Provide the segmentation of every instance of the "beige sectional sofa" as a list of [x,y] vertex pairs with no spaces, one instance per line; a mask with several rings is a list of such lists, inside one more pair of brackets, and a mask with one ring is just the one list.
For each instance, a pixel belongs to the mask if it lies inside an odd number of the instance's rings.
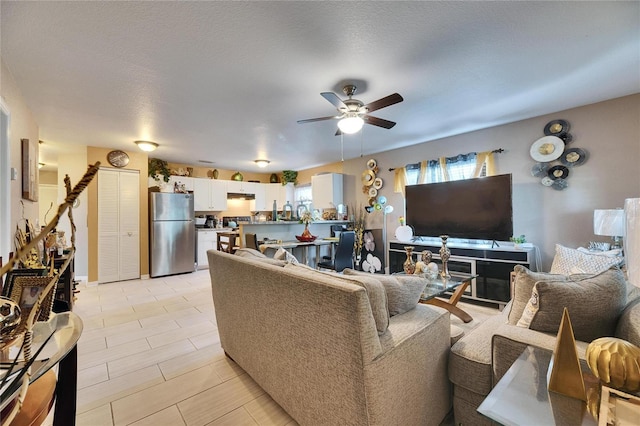
[[[502,313],[487,320],[461,339],[452,347],[449,362],[449,377],[453,385],[454,416],[456,425],[492,425],[490,421],[475,410],[503,375],[529,344],[552,351],[555,347],[557,324],[564,306],[568,306],[583,371],[589,371],[583,357],[589,342],[600,336],[614,336],[640,346],[640,288],[633,287],[625,281],[621,271],[615,268],[595,275],[576,275],[566,276],[531,272],[520,266],[516,270],[516,293],[513,300],[506,306]],[[533,285],[537,287],[538,321],[533,328],[546,329],[545,332],[517,325],[531,298]],[[546,325],[539,322],[549,318],[548,311],[553,311],[554,321]]]
[[286,265],[245,250],[246,257],[214,251],[208,251],[214,308],[222,346],[226,353],[241,367],[290,415],[301,425],[438,425],[451,409],[450,385],[447,375],[447,365],[450,347],[449,313],[439,308],[422,305],[385,319],[381,307],[387,306],[386,294],[379,281],[363,278],[342,276]]

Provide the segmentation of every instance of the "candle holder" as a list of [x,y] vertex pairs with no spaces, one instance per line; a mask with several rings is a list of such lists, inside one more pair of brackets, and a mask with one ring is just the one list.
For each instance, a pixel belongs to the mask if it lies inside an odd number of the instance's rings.
[[448,262],[451,254],[449,248],[446,246],[448,238],[448,235],[441,235],[440,237],[442,241],[442,246],[439,251],[440,256],[442,263],[442,269],[440,273],[441,278],[446,279],[452,278],[448,270]]

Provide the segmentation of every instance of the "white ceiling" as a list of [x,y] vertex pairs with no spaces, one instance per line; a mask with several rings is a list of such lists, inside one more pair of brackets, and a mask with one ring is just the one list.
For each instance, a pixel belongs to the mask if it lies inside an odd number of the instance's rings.
[[[272,161],[265,172],[306,168],[341,160],[341,143],[334,120],[298,125],[296,120],[334,115],[337,110],[319,94],[331,90],[344,98],[341,89],[345,82],[355,82],[359,90],[355,97],[367,103],[398,91],[405,101],[378,111],[372,115],[399,123],[391,130],[365,125],[363,135],[344,136],[344,159],[393,149],[640,92],[640,2],[219,2],[109,2],[13,2],[1,1],[1,55],[33,113],[45,145],[76,144],[132,150],[134,139],[151,139],[161,145],[152,155],[169,161],[206,166],[198,160],[213,161],[211,167],[258,171],[252,160],[264,157]],[[56,162],[52,152],[44,148],[42,162]]]

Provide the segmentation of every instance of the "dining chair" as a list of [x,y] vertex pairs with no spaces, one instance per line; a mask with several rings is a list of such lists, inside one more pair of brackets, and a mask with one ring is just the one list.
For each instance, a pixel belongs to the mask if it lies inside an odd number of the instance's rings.
[[[347,230],[347,226],[345,225],[331,225],[330,228],[330,237],[334,238],[337,236],[339,237],[340,233]],[[331,261],[333,258],[335,245],[333,244],[329,246],[329,255],[326,255],[322,256],[323,261]]]
[[217,247],[218,251],[226,252],[232,254],[239,248],[237,239],[239,234],[236,232],[217,232]]
[[345,268],[354,268],[353,256],[355,240],[355,231],[341,231],[333,260],[327,261],[322,261],[317,263],[318,269],[331,269],[341,273]]
[[245,247],[250,248],[257,250],[258,250],[258,248],[257,235],[253,233],[245,233]]

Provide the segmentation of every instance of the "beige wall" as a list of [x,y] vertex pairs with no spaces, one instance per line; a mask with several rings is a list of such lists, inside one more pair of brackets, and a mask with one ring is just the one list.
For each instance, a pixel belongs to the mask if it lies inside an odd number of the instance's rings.
[[[28,139],[38,152],[37,147],[39,139],[39,128],[32,115],[31,111],[24,101],[21,93],[8,69],[0,57],[0,94],[3,104],[8,108],[10,116],[9,133],[10,167],[17,169],[18,179],[10,181],[10,228],[11,232],[15,231],[17,225],[20,220],[20,226],[24,231],[23,210],[20,200],[24,203],[24,218],[35,224],[38,219],[39,211],[39,204],[22,198],[22,188],[21,139]],[[2,235],[3,241],[10,241],[11,251],[15,251],[13,244],[13,235]],[[0,253],[6,261],[8,253]]]
[[[387,217],[388,236],[392,237],[403,209],[403,197],[393,192],[393,174],[388,169],[419,161],[475,151],[485,151],[503,148],[505,152],[497,155],[497,174],[512,173],[513,179],[514,235],[526,234],[527,240],[540,247],[544,271],[549,269],[557,243],[571,247],[585,246],[590,241],[607,241],[607,237],[598,237],[593,234],[593,209],[623,207],[625,198],[640,197],[640,94],[625,97],[504,125],[347,161],[344,162],[344,173],[348,175],[351,183],[345,186],[345,199],[348,204],[360,203],[363,207],[369,198],[361,192],[360,174],[364,171],[369,158],[376,159],[380,169],[378,176],[384,180],[384,187],[378,192],[386,197],[396,210]],[[573,140],[570,146],[586,149],[589,153],[589,159],[585,164],[572,170],[568,179],[569,187],[561,192],[543,186],[529,172],[535,163],[529,154],[530,145],[544,135],[544,126],[552,119],[565,119],[570,123]],[[382,213],[373,213],[367,216],[370,228],[382,228]]]
[[[147,154],[139,151],[126,151],[130,159],[128,165],[123,169],[135,170],[139,170],[140,174],[140,272],[141,276],[148,276],[149,272],[148,222],[148,181],[147,177],[148,165],[148,158]],[[88,257],[89,261],[88,276],[89,282],[97,282],[98,278],[98,247],[97,243],[98,237],[97,206],[98,206],[97,187],[97,179],[94,179],[87,188],[88,206],[88,236],[89,244]],[[110,167],[107,158],[107,154],[112,150],[107,148],[87,147],[87,158],[88,164],[94,164],[99,161],[102,167]]]

